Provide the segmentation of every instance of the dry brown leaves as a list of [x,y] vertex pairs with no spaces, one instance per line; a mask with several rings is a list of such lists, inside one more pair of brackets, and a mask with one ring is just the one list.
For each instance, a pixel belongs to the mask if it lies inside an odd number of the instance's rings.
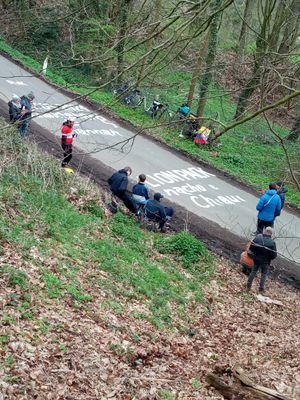
[[[299,394],[300,389],[299,360],[299,295],[292,289],[270,280],[268,284],[268,296],[282,302],[283,306],[262,303],[243,291],[245,277],[222,261],[218,266],[215,279],[206,289],[207,306],[193,304],[189,305],[190,330],[193,334],[181,333],[176,330],[159,331],[146,321],[132,318],[131,311],[145,307],[136,301],[126,305],[122,315],[117,315],[101,306],[107,295],[101,289],[85,287],[93,295],[94,301],[76,307],[67,297],[60,301],[54,300],[41,301],[38,292],[31,294],[31,303],[38,312],[34,319],[21,319],[17,307],[11,307],[9,312],[14,318],[14,322],[4,324],[1,335],[7,335],[8,341],[1,348],[2,367],[0,374],[0,384],[2,388],[2,398],[22,400],[29,399],[70,400],[93,399],[222,399],[221,395],[205,385],[205,376],[209,370],[214,370],[230,382],[230,368],[236,363],[241,364],[251,379],[263,385],[287,393]],[[7,246],[4,261],[24,269],[32,280],[36,280],[36,269],[30,264],[23,261]],[[1,311],[7,313],[7,303],[13,290],[1,279]],[[46,319],[50,330],[46,333],[41,331],[39,322]],[[21,292],[16,288],[17,295],[21,297]]]

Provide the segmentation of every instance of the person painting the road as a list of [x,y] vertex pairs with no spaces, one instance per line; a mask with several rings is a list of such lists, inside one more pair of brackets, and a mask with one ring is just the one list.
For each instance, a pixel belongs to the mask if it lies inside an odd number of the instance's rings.
[[33,92],[32,91],[27,95],[25,95],[21,96],[21,112],[19,130],[21,137],[26,138],[28,137],[30,124],[31,123],[33,107],[33,101],[35,97]]
[[8,102],[9,112],[10,123],[14,123],[17,121],[21,118],[21,100],[19,96],[15,94],[11,97],[13,98]]
[[273,227],[274,225],[275,218],[280,215],[282,203],[280,197],[277,192],[276,188],[276,184],[272,183],[269,186],[269,190],[267,190],[263,196],[261,196],[256,206],[256,210],[258,211],[257,222],[257,230],[255,234],[262,233],[264,228],[269,227],[267,226]]
[[73,132],[74,121],[74,117],[70,117],[62,124],[61,133],[62,133],[61,140],[61,144],[64,154],[64,155],[61,166],[65,169],[69,164],[72,158],[72,150],[73,142],[75,135]]

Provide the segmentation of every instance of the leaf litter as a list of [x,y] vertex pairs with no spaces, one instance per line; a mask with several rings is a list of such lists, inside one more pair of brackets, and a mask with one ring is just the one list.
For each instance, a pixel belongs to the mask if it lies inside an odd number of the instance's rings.
[[[20,249],[6,241],[0,260],[0,266],[13,266],[26,273],[31,289],[25,287],[8,285],[7,273],[3,273],[0,279],[0,297],[2,324],[1,337],[0,399],[18,400],[31,399],[51,400],[128,399],[223,399],[222,395],[204,383],[206,375],[209,371],[217,372],[228,383],[231,379],[230,371],[236,363],[241,364],[249,377],[255,382],[293,396],[300,396],[299,353],[300,341],[299,292],[276,281],[269,280],[267,284],[267,296],[282,304],[282,306],[257,300],[255,288],[253,294],[244,292],[246,277],[221,257],[216,263],[214,277],[204,288],[204,301],[200,303],[192,300],[185,306],[184,317],[175,313],[176,305],[170,301],[169,306],[174,312],[172,323],[163,327],[157,327],[146,318],[136,317],[148,313],[147,299],[140,297],[127,298],[119,294],[112,295],[109,289],[94,284],[89,278],[95,274],[96,265],[84,265],[76,275],[76,279],[89,297],[89,301],[75,301],[71,295],[66,293],[58,299],[45,296],[45,283],[40,280],[40,265],[54,272],[65,260],[61,250],[47,256],[40,254],[37,248],[30,248],[31,258],[23,257]],[[94,202],[95,194],[80,196],[73,187],[70,202],[82,212],[84,205],[89,202]],[[108,278],[107,271],[98,271],[104,283]],[[158,263],[162,255],[154,252],[153,257]],[[102,238],[101,230],[94,235]],[[115,307],[104,307],[110,303]],[[121,283],[115,282],[116,287]]]

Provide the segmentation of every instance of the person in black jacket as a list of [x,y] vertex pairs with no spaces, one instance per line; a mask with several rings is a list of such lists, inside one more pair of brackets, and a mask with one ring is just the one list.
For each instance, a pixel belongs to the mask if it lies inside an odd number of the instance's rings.
[[279,196],[281,200],[281,210],[284,206],[285,200],[285,196],[288,191],[288,189],[287,189],[282,181],[278,181],[276,184],[276,187],[277,193]]
[[19,132],[21,136],[21,137],[26,138],[28,137],[29,129],[31,123],[33,107],[33,101],[35,97],[34,93],[32,91],[27,95],[25,95],[21,96],[21,115],[20,119]]
[[108,179],[108,183],[113,194],[123,201],[125,205],[131,212],[136,213],[136,204],[128,193],[127,191],[128,183],[128,176],[132,175],[132,171],[131,167],[126,167],[116,172]]
[[11,97],[13,98],[8,102],[9,112],[10,122],[13,123],[14,123],[20,119],[21,115],[21,100],[19,96],[15,94]]
[[153,197],[153,200],[148,200],[147,205],[146,203],[144,214],[145,212],[145,217],[152,221],[158,222],[159,228],[163,233],[164,229],[164,226],[167,220],[171,218],[173,216],[174,212],[173,208],[163,206],[160,202],[160,198],[161,200],[164,196],[160,193],[155,193]]
[[273,231],[271,227],[265,227],[263,234],[258,234],[253,241],[251,245],[249,250],[253,257],[254,261],[254,266],[248,278],[247,285],[248,290],[250,290],[254,279],[259,269],[261,270],[261,276],[259,288],[259,292],[264,292],[264,287],[267,277],[271,260],[275,259],[277,255],[277,250],[275,241],[272,239],[272,235]]

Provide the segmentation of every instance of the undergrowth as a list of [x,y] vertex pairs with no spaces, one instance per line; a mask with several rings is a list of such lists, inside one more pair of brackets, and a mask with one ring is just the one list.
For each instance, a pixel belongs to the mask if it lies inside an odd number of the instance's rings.
[[97,303],[99,307],[119,313],[129,313],[133,303],[143,305],[143,311],[136,310],[131,313],[131,317],[149,321],[160,329],[185,326],[188,322],[187,309],[195,303],[203,301],[202,288],[213,275],[214,259],[200,242],[187,232],[168,236],[142,230],[134,219],[121,212],[113,216],[106,217],[105,205],[100,202],[101,195],[95,187],[89,185],[78,176],[66,175],[51,157],[43,154],[32,144],[24,143],[11,127],[0,139],[0,150],[3,161],[0,165],[0,242],[1,246],[0,271],[7,286],[11,288],[12,299],[4,308],[5,324],[13,324],[11,306],[17,307],[20,318],[33,321],[45,335],[48,331],[47,325],[36,304],[58,302],[62,305],[88,310],[90,303]]

